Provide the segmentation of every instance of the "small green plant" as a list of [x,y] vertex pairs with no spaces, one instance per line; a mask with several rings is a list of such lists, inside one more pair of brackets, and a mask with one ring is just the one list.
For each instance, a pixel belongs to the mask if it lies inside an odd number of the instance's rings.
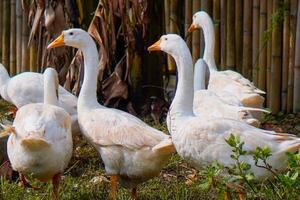
[[[237,188],[244,193],[244,197],[251,199],[299,199],[300,185],[300,179],[299,175],[300,169],[300,153],[294,154],[288,153],[287,170],[283,172],[276,171],[268,162],[268,161],[272,155],[269,147],[257,147],[255,151],[251,152],[245,151],[243,148],[244,144],[238,136],[231,134],[230,137],[226,140],[227,144],[231,147],[232,151],[231,157],[235,164],[227,168],[218,163],[214,163],[208,166],[201,174],[204,178],[200,186],[201,188],[215,192],[218,196],[223,195],[225,191],[230,191],[231,196],[235,194],[235,190],[230,190],[230,185],[239,186]],[[262,168],[273,174],[274,178],[270,180],[266,180],[261,182],[255,181],[254,173],[250,173],[251,165],[241,160],[243,156],[252,156],[255,166]],[[242,198],[240,195],[238,198]]]

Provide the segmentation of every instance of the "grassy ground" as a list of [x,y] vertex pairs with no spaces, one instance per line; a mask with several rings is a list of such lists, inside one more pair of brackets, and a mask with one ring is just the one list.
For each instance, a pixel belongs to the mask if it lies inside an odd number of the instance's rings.
[[[85,139],[80,136],[74,137],[74,154],[68,168],[66,169],[60,189],[60,199],[65,200],[78,199],[82,200],[89,199],[107,199],[109,190],[109,177],[105,176],[104,167],[98,154],[93,147],[87,143]],[[201,187],[202,179],[201,172],[197,171],[181,160],[176,153],[171,158],[168,164],[162,171],[159,176],[141,185],[138,189],[138,199],[153,200],[174,200],[218,199],[213,193],[209,193]],[[38,182],[32,179],[30,182],[34,185],[43,188],[37,191],[30,189],[24,189],[18,185],[18,178],[11,180],[0,179],[0,199],[9,200],[29,200],[50,199],[51,189],[51,184]],[[279,116],[268,116],[268,121],[265,125],[266,128],[279,128],[284,131],[299,132],[297,126],[300,116],[285,116],[281,115]],[[117,199],[130,199],[129,191],[120,187],[117,194]],[[0,115],[7,117],[4,113],[8,113],[7,105],[0,101]],[[165,124],[155,127],[166,132]]]

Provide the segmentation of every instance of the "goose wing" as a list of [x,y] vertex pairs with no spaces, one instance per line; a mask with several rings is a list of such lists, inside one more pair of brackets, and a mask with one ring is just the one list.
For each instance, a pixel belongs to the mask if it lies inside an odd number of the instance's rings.
[[[79,121],[83,129],[83,132],[87,133],[89,139],[95,144],[101,146],[121,146],[129,149],[136,150],[144,148],[153,148],[161,143],[166,143],[166,141],[171,141],[170,136],[167,135],[149,126],[137,118],[125,112],[114,109],[95,109],[95,110],[87,112],[79,117]],[[174,145],[171,142],[170,145]]]

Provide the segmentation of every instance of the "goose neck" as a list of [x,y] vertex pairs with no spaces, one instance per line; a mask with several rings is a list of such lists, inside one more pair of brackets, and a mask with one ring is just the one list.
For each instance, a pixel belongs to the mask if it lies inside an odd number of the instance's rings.
[[55,77],[45,76],[44,79],[44,104],[54,105],[58,105],[58,80],[55,80]]
[[189,50],[187,46],[183,44],[183,47],[178,55],[173,55],[177,66],[178,72],[178,80],[177,89],[175,95],[175,96],[171,105],[170,114],[172,115],[179,116],[183,116],[193,115],[193,103],[194,89],[193,82],[193,69],[192,58]]
[[195,65],[194,72],[194,92],[198,91],[199,90],[204,90],[205,88],[205,66],[202,66],[201,62],[197,61]]
[[3,65],[2,66],[0,62],[0,87],[1,87],[7,83],[10,79],[10,77],[7,71]]
[[99,60],[98,56],[98,52],[95,44],[90,37],[90,40],[87,40],[86,44],[81,48],[83,54],[84,62],[84,77],[83,82],[79,96],[78,101],[78,109],[85,107],[93,107],[101,105],[97,102],[97,91],[98,69]]
[[210,71],[216,71],[217,69],[215,62],[214,56],[215,40],[214,36],[215,38],[214,26],[213,22],[210,18],[208,15],[206,19],[201,21],[204,24],[199,24],[202,28],[204,37],[205,45],[204,53],[203,58],[205,60],[209,67]]

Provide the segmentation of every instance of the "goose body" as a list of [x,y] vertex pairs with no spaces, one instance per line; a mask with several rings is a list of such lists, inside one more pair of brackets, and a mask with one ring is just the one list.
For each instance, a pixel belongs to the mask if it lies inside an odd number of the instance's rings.
[[44,74],[44,103],[33,103],[22,106],[17,112],[13,124],[13,131],[10,135],[7,144],[7,153],[13,169],[24,175],[32,174],[36,178],[42,181],[47,181],[55,179],[56,176],[62,174],[67,166],[71,158],[73,145],[72,141],[71,124],[71,117],[65,110],[57,106],[57,98],[54,85],[58,83],[57,74],[54,69],[48,68]]
[[[267,162],[276,170],[283,170],[286,166],[287,157],[286,152],[296,152],[300,146],[300,139],[292,135],[273,132],[256,128],[239,121],[223,118],[207,119],[194,115],[193,110],[193,82],[190,77],[193,77],[193,70],[192,59],[188,48],[186,44],[180,36],[173,34],[163,35],[157,43],[148,48],[149,51],[159,50],[163,51],[171,55],[175,60],[178,70],[178,81],[177,90],[169,111],[168,128],[172,136],[173,142],[178,153],[181,157],[197,168],[203,167],[215,161],[226,166],[234,165],[234,161],[231,158],[231,149],[225,141],[232,134],[239,137],[244,143],[244,149],[248,151],[255,151],[257,147],[262,147],[269,146],[272,155]],[[255,166],[251,155],[247,155],[240,158],[244,161],[252,165],[250,171],[254,173],[256,179],[263,179],[272,176],[267,170]]]
[[[43,93],[44,81],[43,74],[32,72],[24,72],[17,75],[13,77],[9,77],[8,73],[4,66],[0,63],[0,93],[3,99],[9,102],[14,105],[18,108],[20,108],[25,105],[33,103],[43,103]],[[64,109],[71,115],[72,119],[72,133],[79,133],[79,127],[77,119],[77,97],[70,93],[65,89],[59,85],[59,91],[58,89],[59,95],[58,106]]]
[[138,184],[151,178],[157,175],[167,161],[170,155],[174,150],[173,144],[169,136],[149,126],[135,116],[119,110],[105,107],[99,104],[96,97],[98,67],[98,52],[95,43],[88,33],[80,29],[72,29],[65,31],[54,41],[47,47],[50,48],[60,46],[64,44],[78,48],[83,52],[85,73],[83,82],[78,101],[78,120],[82,132],[88,140],[99,152],[104,163],[107,174],[111,175],[111,197],[114,197],[116,180],[120,180],[121,184],[126,187],[135,189]]
[[193,110],[196,115],[201,117],[210,118],[225,118],[232,119],[244,122],[251,125],[258,127],[260,124],[260,122],[252,116],[249,110],[254,110],[258,111],[267,112],[265,110],[246,107],[244,107],[240,101],[229,93],[225,91],[222,91],[217,94],[215,92],[205,89],[205,79],[206,71],[208,67],[206,63],[203,59],[199,59],[195,64],[194,71],[195,69],[194,78],[194,95]]
[[209,82],[208,89],[218,94],[220,92],[224,91],[229,93],[233,95],[241,101],[243,105],[249,107],[262,108],[264,101],[264,96],[260,96],[266,93],[257,88],[247,79],[240,74],[232,70],[218,71],[215,63],[214,56],[214,48],[215,42],[214,35],[214,28],[213,21],[207,13],[203,11],[199,11],[193,15],[193,22],[188,31],[192,31],[197,28],[201,27],[204,33],[205,45],[204,55],[203,58],[209,67],[210,73],[210,78]]

